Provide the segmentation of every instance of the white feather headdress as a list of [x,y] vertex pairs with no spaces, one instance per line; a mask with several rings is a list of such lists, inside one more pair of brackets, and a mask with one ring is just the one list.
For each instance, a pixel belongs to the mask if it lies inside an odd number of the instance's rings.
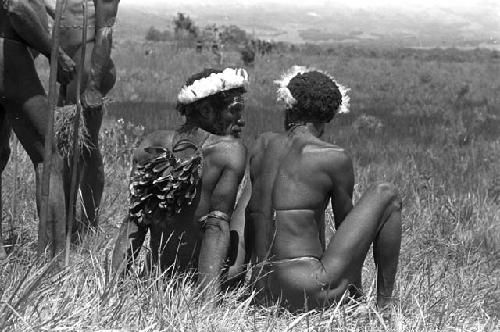
[[208,76],[195,81],[191,85],[186,85],[182,88],[177,97],[178,102],[182,104],[188,104],[215,94],[222,91],[225,91],[236,88],[245,87],[248,83],[248,74],[245,69],[241,68],[234,69],[232,68],[226,68],[220,73],[213,73]]
[[315,71],[319,72],[325,75],[331,79],[337,86],[341,94],[342,99],[337,113],[349,113],[349,108],[350,98],[347,93],[350,89],[341,84],[336,81],[334,77],[327,73],[323,71],[313,68],[309,68],[305,66],[292,66],[287,72],[283,74],[279,80],[275,80],[274,83],[279,85],[277,92],[277,100],[284,103],[288,109],[293,106],[298,102],[292,95],[288,87],[288,85],[293,78],[297,75]]

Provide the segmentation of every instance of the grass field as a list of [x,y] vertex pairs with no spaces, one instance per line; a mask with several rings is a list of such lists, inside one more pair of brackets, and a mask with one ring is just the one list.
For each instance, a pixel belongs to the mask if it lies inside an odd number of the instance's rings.
[[[102,137],[107,182],[101,210],[100,230],[85,239],[80,247],[74,249],[71,266],[59,272],[34,257],[37,223],[31,167],[24,152],[16,155],[19,161],[15,230],[18,237],[14,251],[0,267],[0,330],[96,330],[103,329],[187,331],[378,331],[492,331],[500,329],[500,93],[499,60],[475,62],[423,61],[411,58],[395,59],[295,54],[261,56],[249,71],[251,82],[247,97],[245,143],[250,145],[257,134],[269,130],[281,130],[283,115],[275,101],[273,80],[293,64],[311,65],[334,74],[339,81],[351,88],[352,114],[335,117],[327,132],[326,139],[346,148],[354,160],[356,173],[355,201],[376,179],[395,182],[403,199],[403,241],[395,294],[399,299],[390,317],[382,318],[374,307],[374,267],[369,255],[363,271],[367,301],[357,306],[334,307],[295,316],[276,307],[264,308],[251,305],[251,297],[241,296],[246,290],[225,294],[220,305],[215,308],[199,301],[197,290],[181,275],[172,280],[157,275],[147,279],[132,276],[119,283],[109,275],[109,256],[119,224],[126,212],[130,152],[142,132],[136,125],[144,125],[146,132],[161,128],[174,128],[181,120],[174,110],[175,94],[189,75],[205,67],[213,66],[215,59],[209,54],[196,55],[192,50],[177,51],[166,45],[147,45],[122,43],[113,51],[119,79],[112,93]],[[3,229],[8,233],[13,210],[14,166],[12,161],[4,173],[4,194]],[[238,53],[229,53],[225,65],[241,65]],[[153,49],[153,54],[145,56],[144,47]],[[42,78],[47,76],[47,69],[41,69]]]

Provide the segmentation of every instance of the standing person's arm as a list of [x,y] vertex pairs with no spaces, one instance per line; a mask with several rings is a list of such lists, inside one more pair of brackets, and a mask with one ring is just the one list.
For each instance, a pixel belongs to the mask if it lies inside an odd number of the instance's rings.
[[90,75],[88,79],[87,86],[82,96],[82,102],[86,108],[96,108],[102,106],[102,99],[103,97],[101,93],[102,89],[103,76],[107,67],[111,55],[113,27],[115,23],[119,4],[119,0],[93,0],[95,5],[95,20],[96,24],[95,31],[95,44],[92,52],[91,59]]
[[219,160],[222,171],[219,179],[212,194],[210,202],[210,212],[206,217],[202,225],[202,231],[203,233],[200,253],[198,261],[199,279],[199,284],[204,293],[204,299],[213,298],[220,290],[220,275],[223,265],[228,253],[230,237],[229,219],[233,211],[239,184],[242,179],[245,169],[246,149],[240,142],[220,152]]
[[[42,54],[50,60],[52,46],[52,42],[48,27],[48,20],[46,8],[46,4],[40,0],[9,0],[8,7],[9,21],[16,32],[29,47]],[[76,72],[76,66],[72,59],[59,47],[58,66],[59,64],[58,77],[59,83],[68,83],[72,79]]]

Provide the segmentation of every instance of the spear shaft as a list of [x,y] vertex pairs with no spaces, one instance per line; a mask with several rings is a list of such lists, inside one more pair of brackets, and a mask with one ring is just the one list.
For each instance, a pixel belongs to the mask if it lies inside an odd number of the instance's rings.
[[[54,134],[54,114],[57,103],[58,92],[57,91],[57,78],[58,62],[60,38],[59,34],[63,5],[66,0],[57,0],[56,5],[54,23],[52,31],[52,48],[50,58],[50,65],[49,86],[48,99],[49,107],[47,119],[47,128],[45,136],[44,155],[41,195],[40,222],[38,236],[38,254],[44,253],[47,242],[48,231],[52,233],[53,241],[55,238],[55,225],[51,224],[49,231],[47,228],[47,223],[49,215],[49,204],[50,182],[50,178],[52,166],[52,161]],[[55,250],[52,254],[55,255]]]
[[81,56],[76,78],[76,116],[74,120],[72,143],[71,177],[67,218],[67,224],[65,258],[65,265],[68,266],[69,264],[72,232],[74,219],[76,214],[76,205],[78,185],[78,175],[79,171],[78,167],[78,163],[80,156],[79,131],[82,108],[80,93],[83,73],[85,67],[84,65],[86,53],[86,46],[88,23],[88,0],[83,0],[83,12],[84,16],[82,34]]

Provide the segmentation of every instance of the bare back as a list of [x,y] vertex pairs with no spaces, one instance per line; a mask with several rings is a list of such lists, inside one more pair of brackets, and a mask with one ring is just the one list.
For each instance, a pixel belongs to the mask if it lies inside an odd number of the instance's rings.
[[263,134],[258,141],[250,160],[250,168],[252,183],[252,195],[247,209],[251,222],[254,251],[256,255],[255,259],[259,262],[267,258],[276,259],[285,259],[306,256],[321,257],[325,248],[324,227],[324,212],[334,190],[335,182],[333,172],[338,174],[343,171],[334,166],[347,158],[343,149],[311,136],[302,136],[285,133],[283,134]]
[[[213,196],[227,162],[226,158],[242,158],[237,151],[244,153],[245,149],[241,142],[237,139],[209,134],[202,142],[203,163],[201,181],[198,192],[192,204],[182,209],[180,213],[170,216],[161,210],[156,211],[150,224],[151,232],[151,245],[153,253],[162,251],[161,264],[164,269],[175,264],[176,268],[183,270],[196,267],[202,236],[200,225],[198,220],[209,213],[213,207]],[[152,157],[143,149],[147,147],[163,147],[171,149],[180,140],[175,131],[156,131],[143,141],[134,154],[134,166]],[[178,154],[178,157],[183,158],[194,152],[189,149]],[[233,201],[227,204],[233,207],[236,196],[235,192]],[[243,164],[240,171],[244,170]],[[235,184],[236,191],[238,183]],[[158,248],[160,244],[162,248]]]

